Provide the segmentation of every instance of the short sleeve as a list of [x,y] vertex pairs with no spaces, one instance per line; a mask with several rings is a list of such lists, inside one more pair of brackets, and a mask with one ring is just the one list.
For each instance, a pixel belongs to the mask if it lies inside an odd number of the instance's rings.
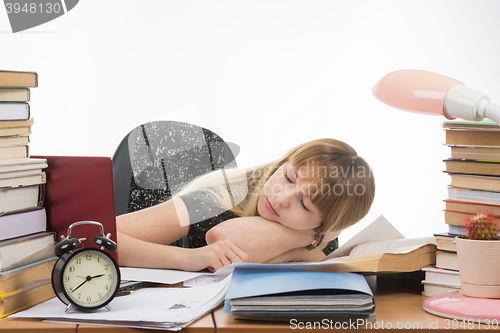
[[190,224],[198,223],[217,216],[229,210],[224,207],[219,203],[214,200],[211,196],[203,191],[195,191],[180,196],[186,206],[188,212]]
[[195,248],[205,246],[207,245],[205,237],[206,233],[212,228],[218,224],[227,220],[238,217],[235,213],[216,202],[211,196],[203,191],[195,191],[180,196],[186,206],[188,213],[190,222],[189,231],[187,236],[188,240],[185,247]]

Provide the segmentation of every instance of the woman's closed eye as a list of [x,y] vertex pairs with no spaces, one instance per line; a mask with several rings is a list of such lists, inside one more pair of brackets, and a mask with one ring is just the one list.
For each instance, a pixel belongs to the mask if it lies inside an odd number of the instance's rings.
[[302,197],[299,199],[301,205],[305,210],[309,212],[310,211],[306,206],[304,203],[304,201]]

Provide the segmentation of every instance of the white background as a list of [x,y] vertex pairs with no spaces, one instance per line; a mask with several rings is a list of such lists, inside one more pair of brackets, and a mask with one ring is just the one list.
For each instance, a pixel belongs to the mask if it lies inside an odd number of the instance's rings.
[[75,8],[60,18],[24,32],[12,34],[5,9],[0,8],[0,69],[35,71],[39,73],[39,87],[32,90],[31,108],[34,119],[31,154],[112,156],[121,139],[135,126],[154,119],[171,119],[194,123],[213,130],[226,141],[236,143],[242,148],[237,160],[240,167],[250,167],[275,158],[299,143],[322,137],[331,137],[347,141],[372,165],[377,183],[376,199],[368,216],[358,224],[343,233],[342,241],[382,214],[407,237],[423,236],[447,230],[442,213],[448,180],[442,160],[449,155],[441,126],[444,118],[403,112],[384,105],[372,95],[371,88],[383,75],[396,70],[410,68],[432,71],[460,80],[470,87],[486,94],[496,103],[500,103],[500,2],[495,0],[393,0],[265,1],[175,0],[171,1],[81,0]]

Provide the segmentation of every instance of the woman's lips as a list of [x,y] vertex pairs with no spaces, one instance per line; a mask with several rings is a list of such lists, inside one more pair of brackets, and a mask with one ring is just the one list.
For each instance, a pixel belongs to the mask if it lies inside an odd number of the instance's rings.
[[279,216],[279,215],[272,205],[268,199],[266,199],[265,204],[266,207],[270,213],[274,215]]

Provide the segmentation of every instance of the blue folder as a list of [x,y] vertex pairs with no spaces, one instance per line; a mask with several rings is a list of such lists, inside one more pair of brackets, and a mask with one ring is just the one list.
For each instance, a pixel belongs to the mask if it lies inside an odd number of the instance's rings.
[[[279,296],[278,294],[299,292],[302,294],[308,291],[312,294],[316,291],[321,290],[321,293],[327,294],[332,293],[353,294],[360,293],[368,295],[373,299],[373,294],[365,279],[362,275],[354,273],[341,273],[317,271],[298,269],[276,269],[254,268],[243,268],[237,267],[234,271],[231,280],[225,299],[224,312],[232,313],[230,302],[233,299],[257,296],[270,296],[274,295]],[[333,312],[329,314],[357,315],[366,316],[374,315],[375,305],[372,309],[358,312]],[[301,311],[302,314],[315,315],[325,315],[325,312],[311,312]],[[300,314],[297,312],[279,312],[280,315]],[[258,312],[244,312],[248,315],[255,314]],[[273,311],[263,313],[269,315],[273,314]],[[259,312],[260,319],[262,319],[263,312]]]

